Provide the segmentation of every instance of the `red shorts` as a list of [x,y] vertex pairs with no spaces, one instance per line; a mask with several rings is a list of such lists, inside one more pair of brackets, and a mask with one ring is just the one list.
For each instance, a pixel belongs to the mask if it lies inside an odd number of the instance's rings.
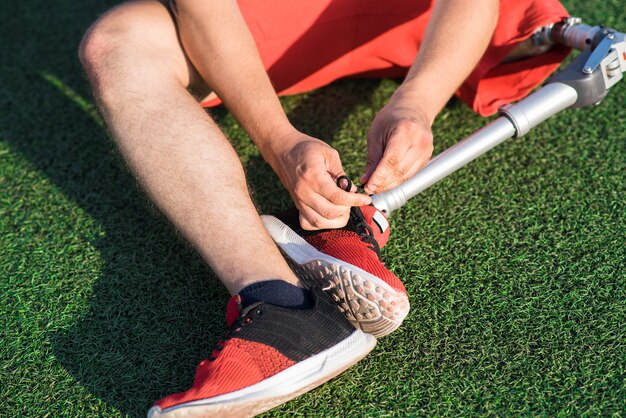
[[[432,8],[431,1],[403,0],[238,0],[244,18],[255,40],[265,67],[275,88],[279,95],[295,94],[321,87],[343,77],[403,77],[416,57]],[[528,38],[538,27],[561,20],[569,14],[557,0],[501,0],[498,23],[488,49],[474,70],[455,94],[479,113],[486,116],[496,113],[500,106],[521,99],[544,81],[559,65],[569,52],[568,48],[556,47],[546,54],[512,63],[501,64],[502,59],[520,42]],[[207,107],[219,104],[219,98],[202,104]],[[450,33],[450,42],[454,42],[459,33]]]

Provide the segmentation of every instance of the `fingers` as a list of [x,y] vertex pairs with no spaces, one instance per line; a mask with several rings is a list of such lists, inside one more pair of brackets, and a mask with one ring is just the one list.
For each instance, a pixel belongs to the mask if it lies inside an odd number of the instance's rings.
[[336,181],[335,181],[338,187],[344,190],[351,192],[357,191],[358,189],[351,180],[351,179],[346,176],[345,174],[341,174],[341,175],[337,177]]
[[402,165],[403,159],[399,153],[399,149],[394,149],[394,147],[390,146],[382,157],[376,164],[374,169],[369,177],[365,186],[366,192],[373,193],[386,190],[388,183],[393,182],[393,179],[399,177],[404,177],[404,166]]
[[[309,170],[300,176],[294,189],[294,195],[300,201],[304,202],[315,209],[325,209],[322,207],[342,206],[346,207],[357,206],[361,206],[371,204],[371,197],[363,194],[353,193],[357,188],[353,185],[350,192],[344,190],[337,185],[334,179],[325,167],[314,167]],[[312,203],[317,201],[317,205]]]
[[306,229],[338,228],[346,225],[348,219],[350,207],[371,204],[371,197],[356,192],[356,187],[352,186],[348,192],[340,187],[348,188],[349,182],[344,179],[338,186],[335,180],[344,174],[339,155],[336,150],[321,141],[311,138],[300,142],[292,149],[284,160],[284,169],[279,171],[284,175],[281,179],[290,192],[294,201],[300,212],[301,226]]
[[314,181],[303,183],[302,190],[296,190],[296,197],[299,203],[301,226],[305,229],[313,230],[315,229],[338,228],[345,226],[348,220],[350,207],[355,206],[362,206],[371,204],[371,197],[363,194],[353,193],[357,188],[353,185],[352,192],[348,192],[338,187],[332,178],[328,173],[320,173]]
[[306,230],[328,229],[333,228],[342,228],[348,223],[350,207],[345,207],[341,214],[333,218],[327,218],[322,215],[316,210],[307,205],[300,202],[299,213],[299,218],[301,227]]
[[429,160],[430,154],[425,154],[419,153],[413,157],[413,152],[407,154],[392,174],[380,182],[381,186],[377,187],[378,192],[389,190],[403,183],[419,171]]
[[[365,192],[370,193],[381,192],[397,186],[412,176],[428,162],[433,151],[432,136],[429,130],[424,130],[417,126],[411,126],[410,129],[398,129],[393,131],[386,142],[382,156],[378,157],[376,148],[368,157],[368,167],[362,179],[365,183]],[[369,141],[377,143],[384,142],[370,137]]]
[[390,146],[376,166],[367,181],[365,188],[366,192],[371,193],[386,191],[402,183],[411,177],[428,162],[432,153],[420,147],[412,146],[401,155],[398,150]]
[[[383,155],[383,141],[374,140],[375,135],[369,132],[368,139],[368,157],[366,169],[364,175],[360,179],[361,184],[367,185],[367,184]],[[370,192],[366,187],[366,191]]]
[[363,194],[355,193],[356,188],[353,184],[350,192],[346,191],[339,187],[332,181],[323,181],[319,183],[319,188],[315,191],[333,205],[350,207],[353,206],[361,206],[371,204],[371,197]]

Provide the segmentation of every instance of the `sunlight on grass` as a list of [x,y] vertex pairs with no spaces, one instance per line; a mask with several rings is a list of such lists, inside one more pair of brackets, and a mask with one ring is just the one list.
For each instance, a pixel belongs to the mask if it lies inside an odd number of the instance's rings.
[[95,122],[101,127],[104,127],[104,123],[96,107],[86,99],[79,94],[77,92],[54,75],[47,72],[42,72],[41,74],[42,78],[60,91],[63,95],[69,99],[87,114]]
[[[372,354],[331,382],[269,412],[265,417],[296,416],[443,416],[623,416],[626,409],[626,245],[626,200],[624,126],[626,119],[626,79],[613,88],[600,106],[568,110],[536,127],[523,138],[506,142],[412,199],[390,219],[392,237],[383,250],[384,263],[403,281],[411,298],[412,310],[400,330],[380,340]],[[101,13],[120,1],[43,2],[7,2],[0,18],[3,60],[0,64],[0,313],[0,417],[142,417],[157,398],[190,387],[196,365],[208,355],[225,328],[223,314],[229,295],[203,260],[146,198],[129,172],[99,114],[75,51],[84,32]],[[340,152],[344,170],[352,177],[361,175],[367,156],[367,132],[374,116],[387,102],[400,80],[344,80],[306,94],[280,98],[292,124],[307,134],[327,141]],[[239,152],[255,202],[263,213],[278,213],[294,203],[240,124],[222,106],[208,111]],[[448,103],[433,126],[436,154],[489,123],[458,101]],[[626,30],[624,0],[563,0],[568,11],[590,23]]]

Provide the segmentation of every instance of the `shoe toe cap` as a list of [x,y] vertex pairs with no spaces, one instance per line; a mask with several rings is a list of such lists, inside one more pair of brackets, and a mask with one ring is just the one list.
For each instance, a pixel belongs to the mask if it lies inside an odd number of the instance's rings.
[[163,416],[162,411],[162,409],[158,406],[154,406],[152,407],[151,407],[147,414],[147,418],[158,418]]

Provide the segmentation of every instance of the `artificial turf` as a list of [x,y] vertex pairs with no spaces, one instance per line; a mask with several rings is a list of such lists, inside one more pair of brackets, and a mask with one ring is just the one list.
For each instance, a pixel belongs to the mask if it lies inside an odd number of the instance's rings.
[[[509,141],[413,199],[392,217],[392,238],[383,253],[387,264],[405,281],[413,308],[401,329],[382,340],[366,359],[328,384],[274,410],[269,415],[308,416],[572,416],[626,416],[626,146],[626,81],[622,81],[598,107],[564,112],[520,139]],[[100,14],[116,1],[37,1],[4,2],[0,16],[0,318],[0,417],[143,416],[154,399],[190,386],[195,365],[207,355],[224,330],[223,313],[228,294],[208,268],[146,200],[121,161],[96,112],[75,52],[83,31]],[[356,178],[364,168],[366,132],[370,121],[399,81],[350,80],[282,101],[295,126],[329,141],[341,153],[347,173]],[[212,112],[239,151],[260,210],[269,213],[289,206],[289,198],[242,130],[225,110]],[[463,105],[451,101],[434,125],[437,153],[486,123]],[[626,31],[626,9],[622,0],[565,0],[568,10],[591,24],[604,24]]]

